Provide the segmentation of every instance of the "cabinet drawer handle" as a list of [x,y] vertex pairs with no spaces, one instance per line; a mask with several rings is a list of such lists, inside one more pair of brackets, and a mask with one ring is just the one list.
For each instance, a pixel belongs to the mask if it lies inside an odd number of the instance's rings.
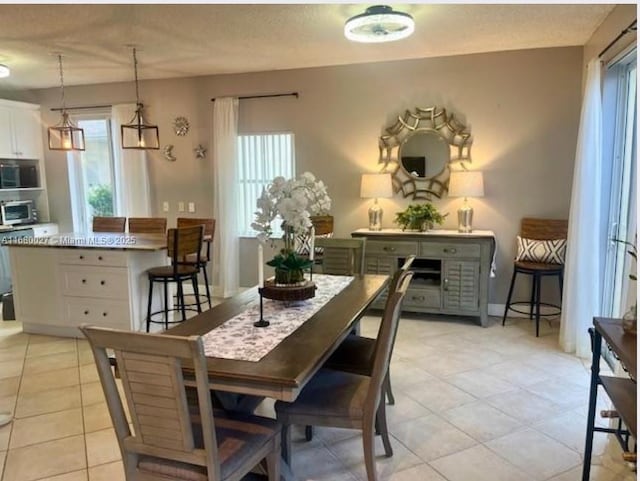
[[423,301],[425,300],[425,296],[412,296],[412,300],[415,301]]
[[85,310],[84,313],[84,315],[88,315],[89,314],[89,310]]
[[443,251],[445,253],[449,253],[454,254],[458,251],[454,248],[444,248]]
[[84,258],[83,254],[82,256],[81,254],[79,257],[80,260],[83,260]]
[[102,314],[104,318],[105,317],[107,316],[107,312],[103,312]]
[[86,284],[87,280],[86,279],[82,279],[82,283],[85,284]]
[[384,248],[383,246],[383,250],[387,252],[395,252],[396,250],[396,248],[394,247],[385,246]]
[[105,280],[101,280],[100,283],[100,285],[105,285],[106,283],[106,281]]
[[449,289],[449,282],[448,278],[445,278],[443,281],[443,289],[444,291],[448,291]]
[[98,256],[98,260],[101,261],[103,260],[103,257],[102,256]]

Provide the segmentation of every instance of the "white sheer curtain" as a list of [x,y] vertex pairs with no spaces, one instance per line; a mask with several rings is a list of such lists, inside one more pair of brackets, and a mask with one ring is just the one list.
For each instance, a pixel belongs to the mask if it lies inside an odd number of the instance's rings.
[[560,336],[561,347],[567,352],[575,352],[579,357],[590,358],[590,341],[587,330],[592,324],[592,318],[601,313],[602,284],[601,271],[602,267],[603,243],[601,231],[602,128],[601,65],[599,59],[595,58],[589,62],[587,69],[587,80],[582,107],[574,170],[568,233],[568,242],[565,269],[565,278]]
[[213,110],[213,154],[214,216],[216,220],[216,227],[214,243],[213,270],[214,289],[219,296],[228,297],[236,293],[239,287],[239,232],[237,221],[238,164],[237,157],[238,98],[216,98]]
[[137,217],[147,217],[152,215],[151,206],[149,180],[146,154],[144,150],[133,150],[129,149],[123,150],[121,146],[121,125],[130,122],[135,113],[136,104],[117,104],[112,107],[113,133],[112,131],[116,184],[116,212],[118,216]]

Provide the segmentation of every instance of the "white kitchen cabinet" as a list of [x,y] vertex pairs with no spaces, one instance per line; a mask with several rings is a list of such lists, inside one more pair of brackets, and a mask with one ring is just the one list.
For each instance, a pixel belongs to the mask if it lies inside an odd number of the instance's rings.
[[42,159],[42,132],[39,105],[0,100],[0,159]]

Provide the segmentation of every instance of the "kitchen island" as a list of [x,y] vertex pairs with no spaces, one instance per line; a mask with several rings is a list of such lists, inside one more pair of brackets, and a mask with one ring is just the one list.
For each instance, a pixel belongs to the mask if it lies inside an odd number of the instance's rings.
[[[85,323],[118,329],[139,330],[144,328],[148,296],[147,269],[168,264],[165,235],[95,233],[86,235],[72,234],[61,234],[47,237],[25,238],[7,242],[9,248],[16,320],[22,322],[24,332],[61,336],[81,337],[78,326]],[[159,310],[161,299],[159,294],[153,298],[153,310]]]

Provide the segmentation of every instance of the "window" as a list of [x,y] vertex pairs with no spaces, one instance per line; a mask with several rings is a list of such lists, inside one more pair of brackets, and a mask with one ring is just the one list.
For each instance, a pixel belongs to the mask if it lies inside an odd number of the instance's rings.
[[103,115],[95,115],[76,118],[76,122],[80,128],[84,129],[85,141],[85,152],[73,152],[68,155],[70,188],[73,217],[74,231],[79,232],[87,232],[91,230],[93,216],[112,216],[116,214],[114,164],[111,130],[111,122],[109,116]]
[[[266,134],[244,135],[238,136],[239,186],[238,198],[240,234],[246,236],[255,236],[256,232],[251,227],[256,209],[256,203],[263,190],[275,177],[280,176],[291,179],[295,174],[293,133],[281,133],[279,134]],[[279,225],[273,225],[274,237],[281,235]]]
[[[636,53],[634,49],[608,67],[605,77],[603,97],[603,111],[604,137],[603,160],[605,179],[609,182],[608,190],[605,194],[605,214],[608,218],[607,235],[608,239],[619,239],[634,242],[636,231],[636,185],[637,171],[636,144],[637,120],[636,116],[637,88],[637,74]],[[608,246],[604,271],[603,314],[612,317],[621,317],[629,305],[635,302],[635,285],[629,283],[628,276],[632,263],[625,246],[611,241]]]

